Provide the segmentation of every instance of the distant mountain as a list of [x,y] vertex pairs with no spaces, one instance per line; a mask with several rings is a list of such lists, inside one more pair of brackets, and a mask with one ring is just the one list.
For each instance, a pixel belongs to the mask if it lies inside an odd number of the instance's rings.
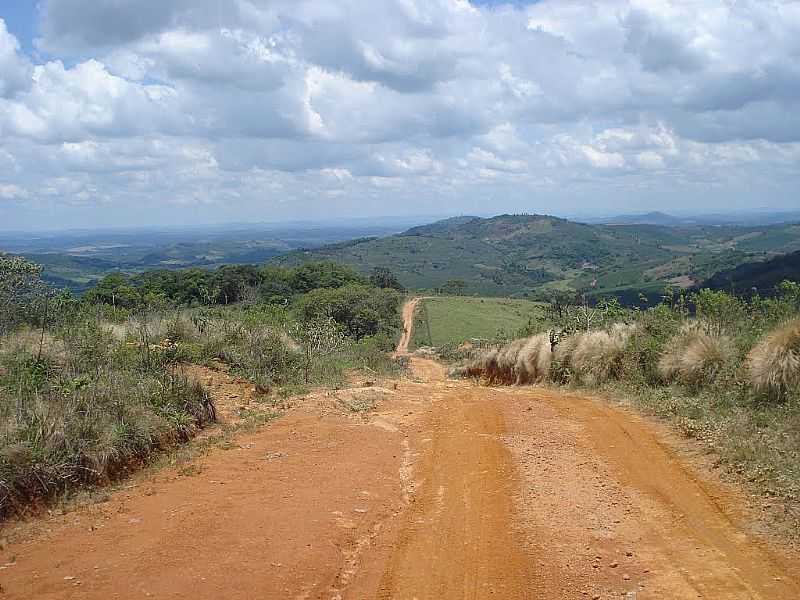
[[718,272],[704,282],[701,286],[744,294],[755,291],[763,295],[770,295],[778,284],[785,280],[790,280],[800,282],[800,252],[794,252],[789,254],[779,256],[764,261],[744,263],[734,268]]
[[695,222],[682,219],[662,212],[654,211],[643,214],[622,215],[601,220],[600,222],[606,224],[614,224],[635,225],[639,224],[646,225],[654,225],[673,226],[691,224]]
[[545,215],[502,215],[490,218],[460,217],[410,229],[403,233],[377,239],[365,239],[309,250],[291,252],[274,260],[279,263],[296,264],[307,261],[332,260],[349,264],[366,273],[377,267],[392,269],[407,288],[427,289],[440,287],[451,278],[465,281],[467,292],[489,295],[528,295],[552,289],[588,290],[595,294],[620,294],[633,291],[660,292],[667,285],[689,287],[717,272],[750,261],[800,249],[800,226],[782,225],[760,227],[642,224],[589,225]]
[[246,264],[261,263],[281,254],[303,248],[314,248],[357,238],[392,235],[420,222],[421,218],[394,218],[372,223],[364,219],[338,225],[319,223],[234,224],[188,228],[154,228],[64,231],[27,233],[0,232],[0,251],[23,255],[44,267],[44,278],[56,286],[65,286],[77,291],[83,290],[105,274],[116,271],[134,273],[156,269],[174,269],[194,267],[212,268],[224,264]]

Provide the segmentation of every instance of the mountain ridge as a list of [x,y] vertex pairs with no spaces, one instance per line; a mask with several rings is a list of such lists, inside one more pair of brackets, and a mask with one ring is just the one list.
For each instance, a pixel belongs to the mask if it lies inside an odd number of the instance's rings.
[[455,279],[463,280],[467,294],[529,296],[556,290],[590,290],[594,293],[616,293],[628,290],[660,291],[667,285],[690,287],[719,271],[747,262],[800,249],[800,225],[784,224],[758,227],[691,225],[670,226],[647,224],[586,224],[548,215],[532,214],[505,214],[492,217],[461,216],[413,228],[395,235],[286,254],[273,260],[284,265],[316,260],[332,260],[348,264],[365,273],[377,267],[387,268],[395,272],[403,284],[412,289],[436,289]]

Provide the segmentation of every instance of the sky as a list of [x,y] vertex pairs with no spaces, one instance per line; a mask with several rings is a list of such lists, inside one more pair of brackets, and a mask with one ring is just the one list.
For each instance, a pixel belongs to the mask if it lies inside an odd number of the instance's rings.
[[0,229],[167,225],[260,221],[316,220],[393,215],[493,214],[505,212],[593,215],[659,210],[678,213],[800,209],[800,2],[787,0],[542,0],[534,2],[439,0],[0,0]]

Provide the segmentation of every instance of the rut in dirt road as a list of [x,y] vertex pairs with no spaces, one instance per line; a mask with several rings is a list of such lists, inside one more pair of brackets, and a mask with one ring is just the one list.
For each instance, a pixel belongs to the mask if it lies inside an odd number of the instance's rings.
[[[249,599],[536,599],[633,598],[640,599],[795,600],[800,597],[797,556],[750,532],[744,500],[735,490],[720,483],[701,464],[677,451],[683,446],[659,427],[598,400],[532,388],[486,388],[445,379],[442,365],[413,357],[412,378],[308,395],[277,421],[223,443],[188,464],[135,479],[102,502],[6,531],[0,557],[1,598],[98,600],[138,598]],[[248,392],[244,385],[219,372],[199,372],[234,409]],[[356,399],[375,404],[369,412],[352,412]]]

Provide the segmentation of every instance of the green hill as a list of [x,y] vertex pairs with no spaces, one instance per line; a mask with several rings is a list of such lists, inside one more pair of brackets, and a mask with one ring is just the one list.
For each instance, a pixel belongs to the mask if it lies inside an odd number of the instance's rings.
[[535,291],[592,289],[594,293],[623,293],[635,290],[658,291],[668,284],[689,287],[719,271],[750,261],[800,249],[800,225],[790,224],[756,227],[692,225],[678,226],[650,225],[589,225],[545,215],[501,215],[493,218],[460,217],[410,229],[404,233],[382,238],[362,239],[308,251],[294,251],[275,260],[284,264],[296,264],[308,261],[332,260],[348,264],[365,273],[376,267],[391,269],[406,287],[417,289],[438,289],[452,279],[463,280],[465,293],[495,296],[526,296]]
[[778,284],[785,280],[800,281],[800,252],[794,252],[789,254],[775,257],[769,260],[742,264],[735,268],[719,272],[715,274],[703,283],[703,287],[733,291],[737,293],[748,293],[754,289],[763,295],[770,295]]

